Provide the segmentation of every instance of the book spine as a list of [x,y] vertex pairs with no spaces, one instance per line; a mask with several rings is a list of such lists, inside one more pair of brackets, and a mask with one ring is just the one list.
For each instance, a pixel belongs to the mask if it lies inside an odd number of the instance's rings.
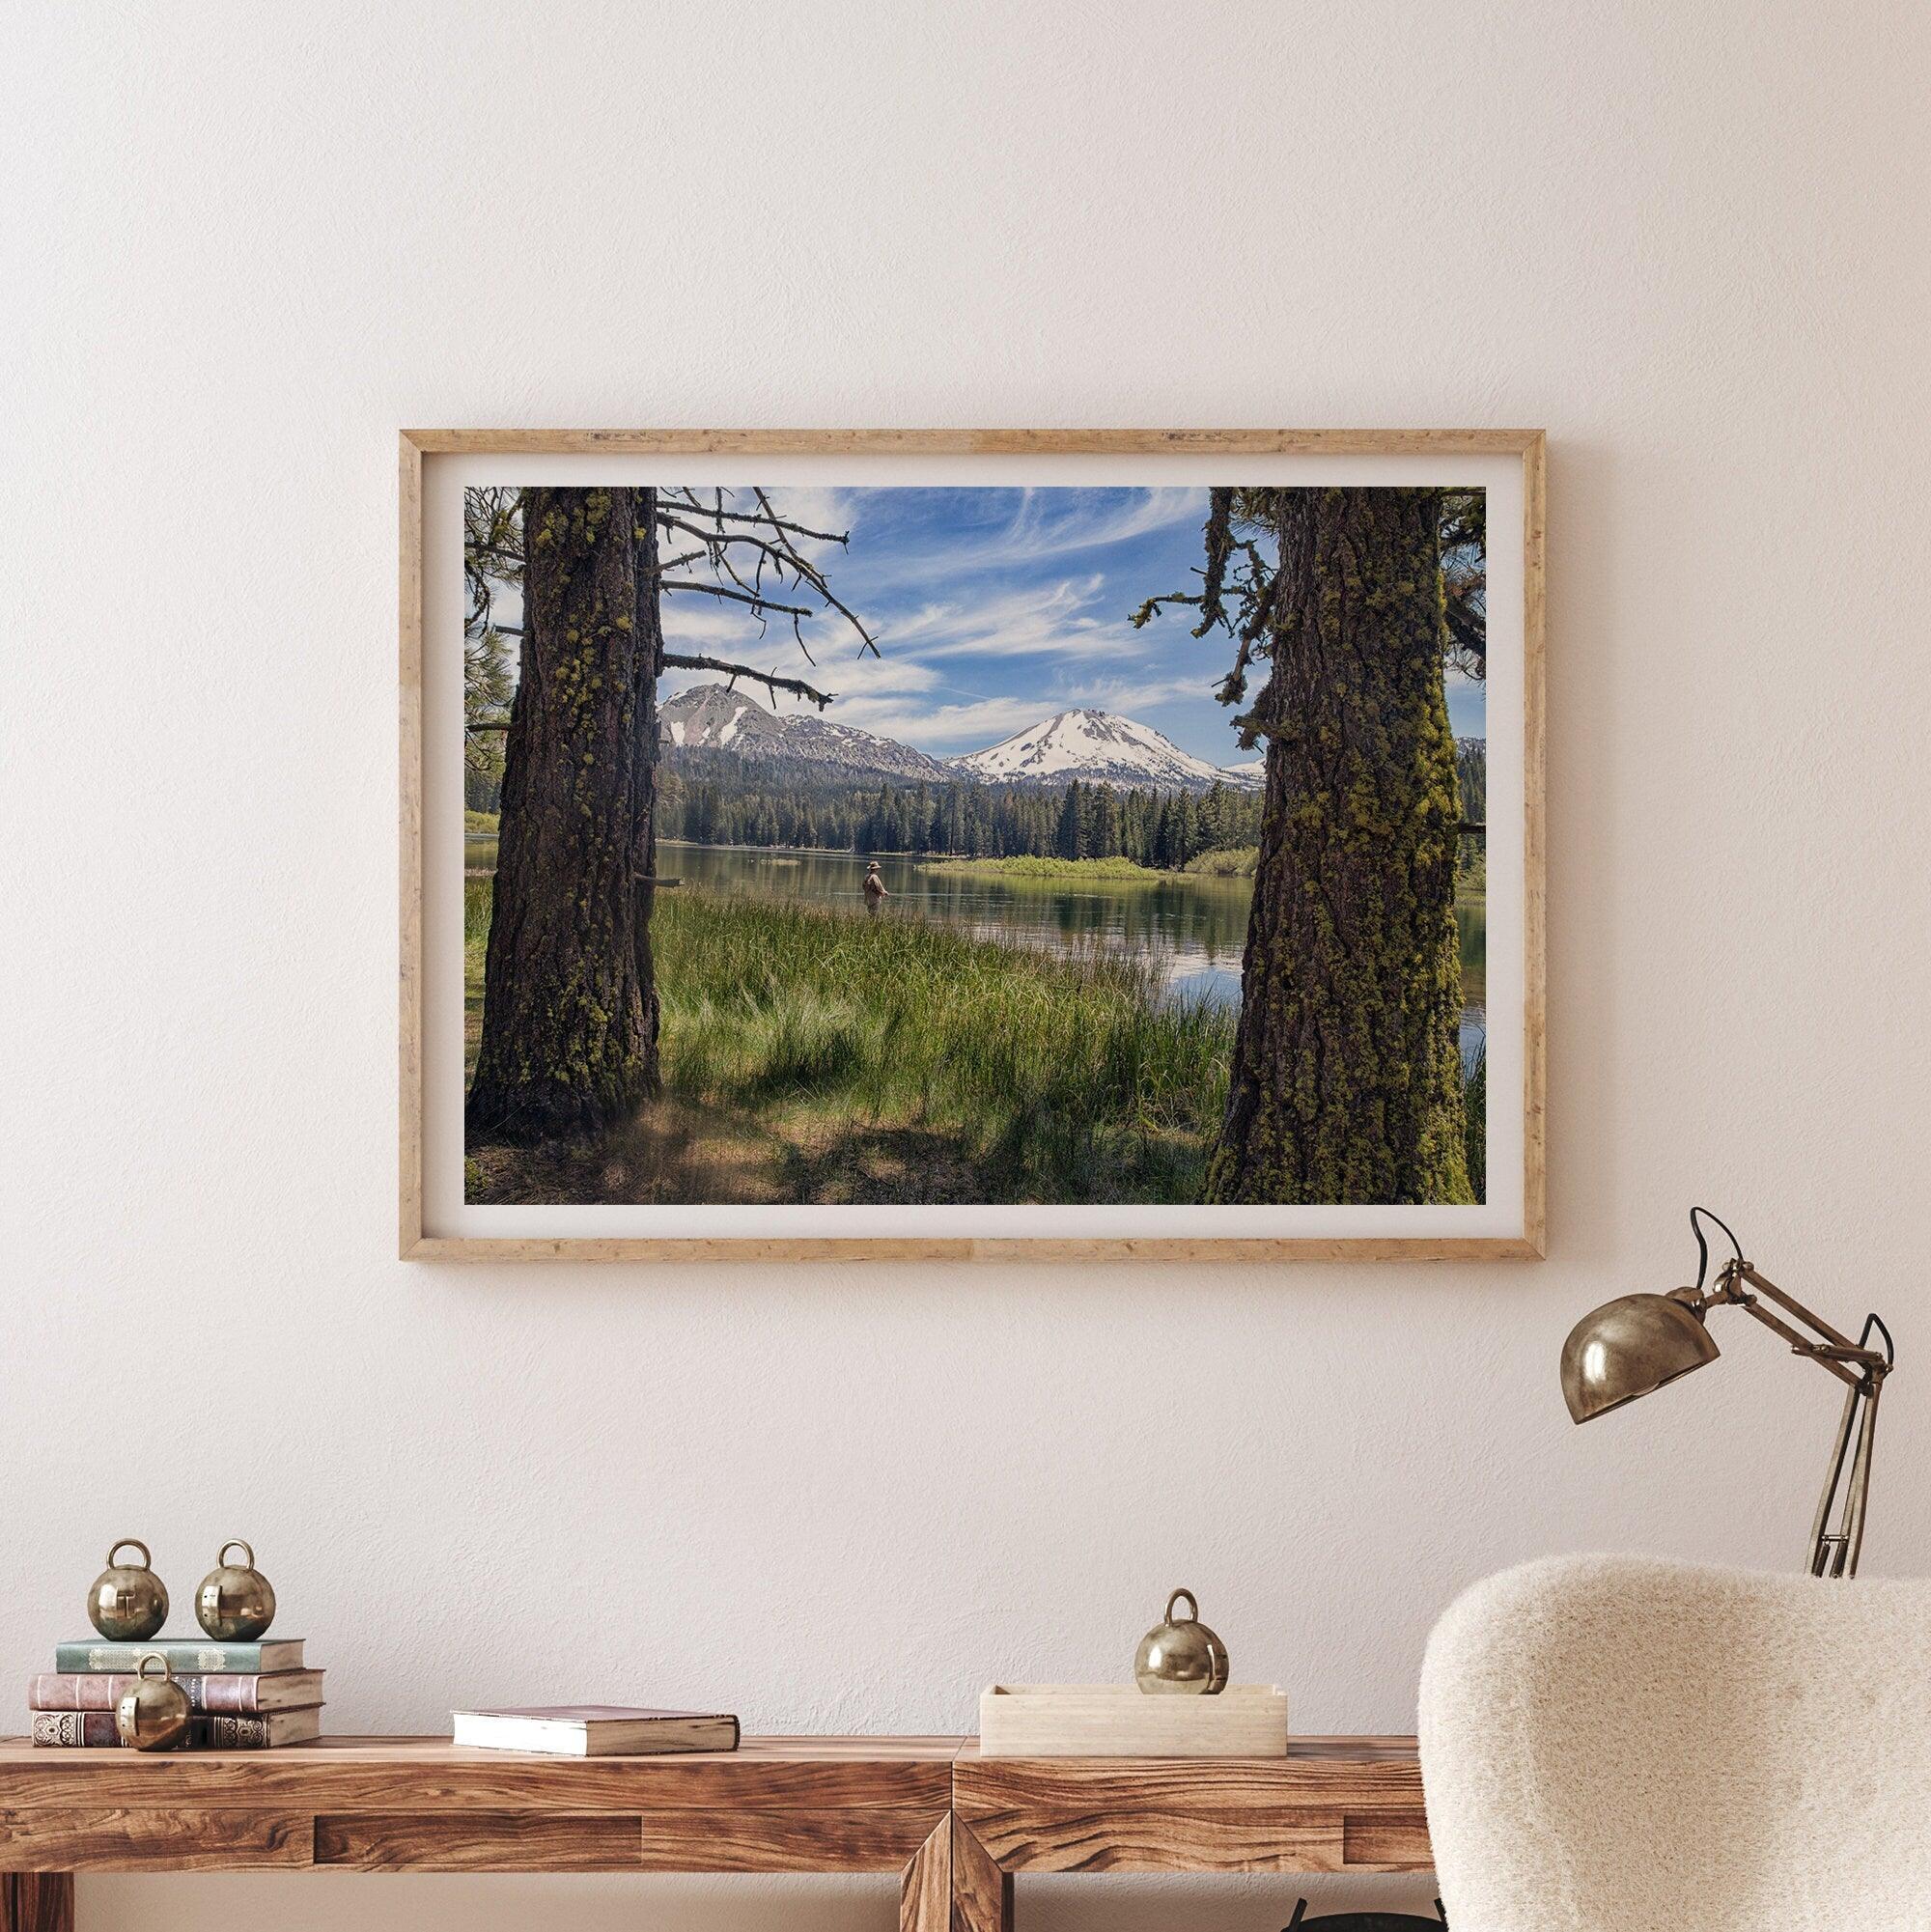
[[[115,1715],[111,1712],[82,1711],[38,1711],[33,1714],[31,1740],[35,1746],[72,1748],[121,1748]],[[271,1741],[271,1719],[266,1716],[201,1716],[190,1721],[187,1748],[226,1750],[269,1748]]]
[[266,1748],[272,1743],[273,1723],[267,1716],[214,1715],[197,1718],[190,1722],[190,1741],[196,1747],[213,1749],[243,1749]]
[[37,1747],[62,1747],[66,1748],[103,1747],[118,1744],[115,1721],[112,1713],[71,1712],[35,1712],[32,1719],[31,1741]]
[[[30,1686],[29,1708],[40,1712],[114,1711],[122,1695],[137,1682],[134,1675],[124,1673],[55,1672],[37,1675]],[[254,1713],[260,1711],[260,1676],[245,1674],[183,1674],[173,1679],[188,1697],[190,1709],[198,1713]]]
[[[55,1660],[57,1673],[134,1673],[145,1656],[161,1655],[177,1672],[202,1674],[233,1673],[251,1674],[264,1672],[264,1644],[257,1642],[224,1644],[210,1641],[164,1640],[146,1643],[106,1643],[64,1642],[57,1645]],[[289,1667],[299,1667],[299,1657],[289,1660]]]

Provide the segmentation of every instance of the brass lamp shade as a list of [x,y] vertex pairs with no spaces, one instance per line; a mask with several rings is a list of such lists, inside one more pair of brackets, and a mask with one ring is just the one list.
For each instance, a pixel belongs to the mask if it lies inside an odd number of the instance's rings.
[[1720,1351],[1699,1315],[1678,1299],[1650,1292],[1622,1296],[1600,1306],[1576,1325],[1563,1346],[1560,1368],[1562,1391],[1574,1422],[1581,1423],[1645,1394],[1719,1358]]

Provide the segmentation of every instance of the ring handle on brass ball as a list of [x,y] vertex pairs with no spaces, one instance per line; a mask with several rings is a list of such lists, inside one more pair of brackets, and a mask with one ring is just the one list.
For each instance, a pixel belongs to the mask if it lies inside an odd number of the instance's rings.
[[[252,1546],[243,1539],[230,1539],[220,1547],[216,1567],[203,1580],[196,1596],[196,1617],[207,1636],[219,1641],[254,1641],[269,1629],[277,1608],[273,1587],[256,1566]],[[246,1562],[233,1566],[227,1561],[230,1551],[241,1551]]]
[[[140,1641],[156,1635],[165,1624],[170,1603],[164,1583],[153,1570],[150,1548],[138,1538],[118,1538],[108,1553],[106,1567],[90,1587],[87,1609],[89,1620],[100,1635],[111,1641]],[[121,1564],[115,1560],[125,1549],[139,1552],[139,1563]]]
[[[1195,1593],[1184,1588],[1169,1593],[1163,1618],[1141,1641],[1134,1662],[1134,1680],[1143,1694],[1216,1695],[1225,1689],[1230,1674],[1227,1651],[1216,1633],[1199,1620],[1199,1607]],[[1177,1615],[1178,1607],[1184,1599],[1188,1606],[1188,1615]]]
[[[163,1653],[148,1652],[138,1661],[132,1686],[121,1696],[116,1708],[116,1732],[123,1747],[149,1751],[173,1750],[184,1740],[189,1727],[190,1706],[186,1693],[174,1679],[170,1663]],[[150,1676],[149,1665],[160,1665],[160,1677]]]

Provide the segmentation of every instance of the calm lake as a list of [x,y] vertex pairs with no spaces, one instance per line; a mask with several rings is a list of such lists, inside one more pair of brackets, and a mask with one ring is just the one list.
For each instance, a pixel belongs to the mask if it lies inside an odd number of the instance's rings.
[[[1249,880],[1161,875],[1147,881],[1004,878],[913,857],[880,858],[889,896],[882,916],[915,916],[966,926],[974,933],[1069,952],[1098,944],[1152,954],[1175,997],[1237,1006],[1251,886]],[[860,911],[867,857],[846,854],[666,844],[660,848],[659,871],[716,894],[800,900]],[[1486,907],[1465,902],[1457,906],[1465,1005],[1461,1044],[1470,1064],[1485,1041]],[[466,846],[467,866],[487,869],[494,864],[495,839],[471,835]]]

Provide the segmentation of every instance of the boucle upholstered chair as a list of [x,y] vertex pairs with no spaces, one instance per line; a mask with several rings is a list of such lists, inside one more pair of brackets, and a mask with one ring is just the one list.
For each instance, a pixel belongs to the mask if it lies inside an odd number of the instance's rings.
[[1478,1584],[1449,1609],[1431,1637],[1420,1687],[1420,1755],[1439,1883],[1453,1932],[1926,1932],[1931,1926],[1931,1582],[1822,1581],[1619,1557],[1582,1557],[1533,1563]]

